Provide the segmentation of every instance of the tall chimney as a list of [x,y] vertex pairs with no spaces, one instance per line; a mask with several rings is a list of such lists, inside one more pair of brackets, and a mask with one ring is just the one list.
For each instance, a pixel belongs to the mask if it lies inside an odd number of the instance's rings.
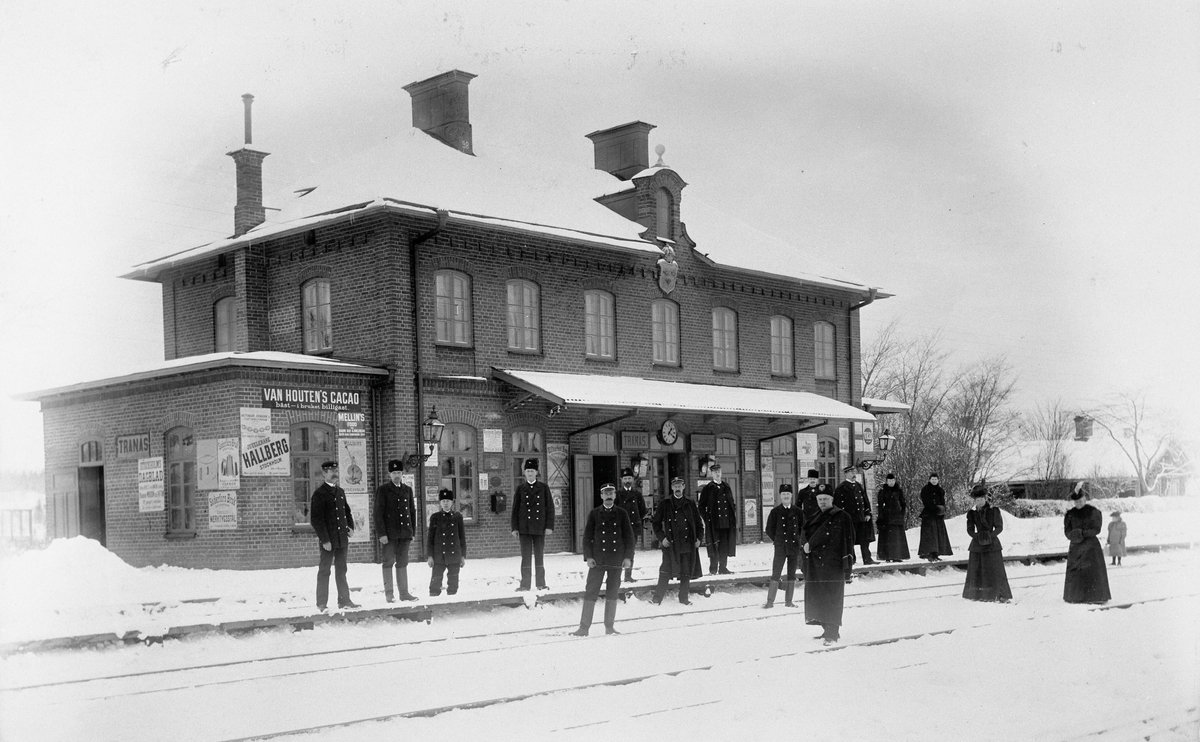
[[1075,440],[1085,442],[1090,439],[1093,433],[1093,421],[1091,417],[1083,415],[1078,415],[1074,417],[1075,429]]
[[648,134],[656,126],[640,121],[636,121],[585,135],[594,143],[595,161],[595,168],[606,171],[623,180],[628,180],[641,171],[649,167]]
[[252,142],[251,111],[253,95],[247,93],[242,96],[244,104],[244,129],[245,143],[242,148],[226,153],[235,160],[237,197],[234,216],[234,237],[240,236],[265,221],[265,210],[263,206],[262,162],[268,153],[253,149],[249,146]]
[[476,75],[458,70],[452,70],[433,77],[404,86],[412,99],[412,125],[446,144],[467,154],[473,154],[472,130],[469,118],[468,93],[468,84]]

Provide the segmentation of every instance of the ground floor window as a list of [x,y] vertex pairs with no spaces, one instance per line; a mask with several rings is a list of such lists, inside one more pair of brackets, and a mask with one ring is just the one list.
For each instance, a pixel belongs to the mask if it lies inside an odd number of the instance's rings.
[[293,425],[290,430],[290,455],[292,463],[293,493],[293,522],[297,524],[306,524],[310,522],[310,507],[312,494],[324,481],[321,468],[322,463],[336,458],[334,432],[330,426],[313,422],[306,422]]
[[476,473],[476,432],[474,428],[460,424],[452,424],[446,426],[442,441],[442,449],[439,453],[439,463],[441,471],[440,488],[449,490],[455,494],[456,508],[462,515],[466,524],[475,522],[477,509],[476,494],[477,490]]

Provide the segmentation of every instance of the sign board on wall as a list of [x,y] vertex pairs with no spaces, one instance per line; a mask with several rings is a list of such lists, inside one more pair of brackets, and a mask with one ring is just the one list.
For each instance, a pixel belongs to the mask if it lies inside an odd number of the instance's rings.
[[855,447],[859,453],[874,454],[875,427],[875,423],[871,422],[858,422],[854,423]]
[[503,452],[503,429],[486,428],[482,430],[483,436],[484,453],[498,453]]
[[751,498],[744,500],[744,514],[743,526],[758,526],[758,509],[757,502]]
[[712,434],[693,434],[690,436],[691,450],[694,452],[715,452],[716,448],[715,444],[716,436]]
[[216,491],[207,493],[209,530],[237,530],[237,493],[228,491]]
[[744,463],[744,471],[750,472],[756,470],[756,457],[754,449],[744,449],[743,453]]
[[218,475],[218,489],[227,491],[240,489],[240,438],[217,438]]
[[287,476],[291,474],[289,441],[287,434],[276,434],[272,432],[271,421],[271,410],[266,408],[244,408],[240,409],[240,452],[242,476]]
[[348,541],[358,543],[370,541],[370,522],[368,480],[367,474],[366,415],[359,411],[342,411],[337,413],[337,445],[340,485],[346,494],[347,503],[354,517],[356,527]]
[[164,483],[164,457],[149,457],[138,459],[138,478],[139,512],[162,512],[165,508]]
[[323,410],[336,412],[347,411],[360,411],[365,395],[361,392],[344,389],[285,387],[263,387],[262,392],[262,408]]
[[649,448],[650,442],[649,433],[645,431],[622,431],[621,436],[621,448],[625,450],[634,449],[645,449]]
[[116,436],[117,460],[134,460],[147,456],[150,452],[150,436],[148,432],[137,434]]

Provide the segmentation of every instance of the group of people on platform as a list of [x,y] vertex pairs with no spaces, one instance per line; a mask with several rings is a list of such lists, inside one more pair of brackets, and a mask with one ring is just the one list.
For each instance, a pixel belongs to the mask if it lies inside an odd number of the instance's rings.
[[[812,468],[798,490],[785,483],[763,529],[774,550],[765,608],[773,607],[782,585],[785,606],[794,607],[796,581],[804,581],[805,622],[823,628],[818,638],[829,644],[840,640],[845,586],[850,581],[858,547],[865,565],[875,564],[869,546],[877,537],[870,502],[853,468],[832,492]],[[672,580],[679,581],[678,602],[690,605],[690,581],[703,575],[699,547],[706,546],[709,574],[730,574],[728,559],[736,554],[737,504],[718,463],[709,467],[710,479],[695,500],[685,496],[682,477],[670,480],[671,493],[658,504],[650,520],[662,557],[652,602],[660,605]],[[587,636],[603,584],[605,633],[613,634],[622,577],[631,582],[635,547],[647,509],[630,469],[623,469],[621,492],[609,482],[601,486],[601,504],[589,513],[580,543],[587,570],[581,622],[574,635]],[[409,590],[407,568],[417,515],[412,489],[401,481],[402,461],[388,461],[389,481],[378,488],[373,513],[376,533],[382,548],[383,582],[386,602],[418,600]],[[312,495],[311,522],[321,547],[316,598],[318,609],[327,610],[330,569],[335,573],[339,608],[355,608],[346,579],[346,554],[354,521],[343,490],[337,486],[338,463],[332,460],[321,465],[324,481]],[[1103,518],[1080,481],[1071,494],[1072,506],[1064,516],[1064,531],[1069,543],[1064,600],[1074,603],[1101,603],[1110,599],[1103,549],[1098,542]],[[965,517],[970,541],[964,599],[1006,602],[1011,598],[999,536],[1004,526],[1001,511],[990,503],[986,483],[972,488],[972,505]],[[520,591],[547,590],[544,556],[545,538],[553,533],[555,512],[551,492],[538,478],[538,458],[524,461],[524,479],[515,490],[511,510],[511,533],[521,543]],[[425,541],[426,562],[432,571],[428,594],[441,595],[444,578],[448,595],[457,594],[460,568],[466,563],[466,530],[451,490],[439,491],[439,509],[431,514]],[[908,504],[892,472],[877,493],[879,560],[897,563],[910,558],[905,529]],[[935,471],[921,491],[922,510],[918,556],[934,562],[952,554],[945,523],[946,497]],[[1124,554],[1125,525],[1116,512],[1107,534],[1114,566]]]

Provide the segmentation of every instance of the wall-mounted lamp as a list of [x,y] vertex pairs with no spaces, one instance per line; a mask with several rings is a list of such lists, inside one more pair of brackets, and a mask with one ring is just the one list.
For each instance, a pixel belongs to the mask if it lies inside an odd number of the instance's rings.
[[436,406],[433,406],[428,417],[423,423],[421,429],[422,433],[422,453],[407,454],[404,458],[406,468],[414,469],[430,458],[440,443],[445,426],[438,418],[436,414]]
[[635,454],[630,463],[635,476],[639,479],[645,479],[648,475],[648,469],[649,461],[642,454]]
[[699,460],[700,472],[701,478],[709,479],[711,466],[716,463],[715,457],[708,455],[704,455]]
[[851,468],[860,468],[866,471],[884,462],[888,454],[893,448],[896,441],[895,437],[891,435],[889,430],[885,429],[885,432],[876,439],[875,444],[882,456],[875,459],[867,459],[860,461],[853,467],[846,468],[846,472]]

